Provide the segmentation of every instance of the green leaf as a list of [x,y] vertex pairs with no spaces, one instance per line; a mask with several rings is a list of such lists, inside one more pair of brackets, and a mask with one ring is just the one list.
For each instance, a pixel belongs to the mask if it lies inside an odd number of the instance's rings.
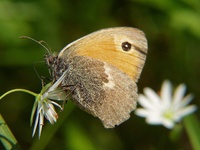
[[184,124],[189,138],[192,146],[194,150],[200,150],[200,126],[199,121],[195,115],[193,114],[191,115],[190,115],[184,118]]
[[11,149],[15,150],[19,150],[21,149],[17,141],[7,125],[5,121],[1,115],[0,113],[0,140],[4,146],[6,150],[10,150]]

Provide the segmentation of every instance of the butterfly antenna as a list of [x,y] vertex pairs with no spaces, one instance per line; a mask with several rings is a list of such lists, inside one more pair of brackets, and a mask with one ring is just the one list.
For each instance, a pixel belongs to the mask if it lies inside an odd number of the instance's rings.
[[[49,54],[51,54],[52,53],[50,48],[48,44],[44,41],[43,40],[39,41],[36,40],[28,36],[20,36],[20,38],[24,38],[29,39],[37,43],[43,47],[47,52]],[[44,44],[43,45],[43,43],[44,43]],[[45,46],[46,45],[48,46]]]

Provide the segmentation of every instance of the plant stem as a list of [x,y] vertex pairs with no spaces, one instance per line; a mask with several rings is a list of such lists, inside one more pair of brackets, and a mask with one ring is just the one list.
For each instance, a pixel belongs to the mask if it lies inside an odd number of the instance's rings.
[[14,89],[12,90],[11,90],[5,93],[1,96],[0,95],[0,100],[9,94],[15,92],[24,92],[30,94],[34,96],[35,96],[39,95],[31,91],[24,89]]
[[183,121],[186,129],[186,131],[190,140],[192,146],[194,150],[200,150],[200,123],[196,116],[193,113],[192,115],[186,116]]

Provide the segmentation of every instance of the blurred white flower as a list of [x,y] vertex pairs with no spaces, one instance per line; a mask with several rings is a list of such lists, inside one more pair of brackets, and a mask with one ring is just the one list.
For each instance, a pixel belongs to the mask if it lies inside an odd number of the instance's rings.
[[183,117],[194,112],[197,108],[195,105],[188,105],[191,101],[193,99],[193,95],[191,94],[184,96],[186,91],[186,85],[184,84],[180,84],[175,90],[173,96],[172,93],[172,87],[171,82],[167,80],[163,82],[160,94],[160,96],[155,93],[151,88],[144,88],[144,95],[140,93],[138,100],[139,104],[144,108],[139,108],[135,111],[136,115],[143,117],[145,117],[148,124],[161,125],[165,126],[165,127],[170,129],[174,127],[175,123],[180,121]]

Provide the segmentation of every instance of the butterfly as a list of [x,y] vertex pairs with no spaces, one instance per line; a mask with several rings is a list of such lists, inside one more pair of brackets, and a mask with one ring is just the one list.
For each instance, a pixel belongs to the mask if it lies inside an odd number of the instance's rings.
[[62,98],[58,95],[63,95],[63,93],[59,94],[61,90],[71,95],[73,101],[78,107],[100,119],[105,128],[112,128],[129,119],[131,112],[136,109],[138,95],[137,90],[137,83],[145,63],[147,52],[147,40],[144,33],[140,29],[129,27],[116,27],[114,28],[103,29],[85,36],[65,46],[58,54],[49,54],[45,55],[45,60],[53,78],[53,82],[49,89],[45,92],[50,93],[48,98],[65,100],[64,99],[68,97],[61,96]]

